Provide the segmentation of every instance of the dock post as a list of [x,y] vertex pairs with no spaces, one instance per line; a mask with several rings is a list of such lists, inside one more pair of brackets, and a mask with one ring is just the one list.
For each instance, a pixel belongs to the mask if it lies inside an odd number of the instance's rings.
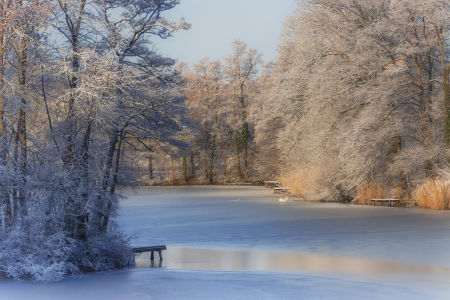
[[153,261],[154,259],[154,251],[151,251],[151,255],[150,260]]
[[160,250],[161,251],[157,251],[159,252],[159,256],[160,260],[163,260],[162,255],[162,251]]

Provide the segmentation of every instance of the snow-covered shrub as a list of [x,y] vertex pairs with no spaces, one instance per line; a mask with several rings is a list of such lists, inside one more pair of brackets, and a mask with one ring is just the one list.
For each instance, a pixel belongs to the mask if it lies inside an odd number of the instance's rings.
[[17,279],[31,278],[36,281],[51,282],[61,280],[65,274],[71,274],[92,271],[99,271],[116,269],[129,265],[132,261],[132,253],[127,240],[118,230],[91,236],[85,241],[76,240],[69,237],[62,231],[49,235],[45,234],[42,226],[35,226],[28,225],[17,227],[11,230],[2,232],[0,236],[0,275]]
[[133,264],[133,254],[130,247],[129,248],[128,240],[119,230],[115,230],[106,234],[102,233],[89,238],[86,242],[77,242],[76,252],[68,260],[77,267],[79,271],[84,272],[112,270],[124,267]]

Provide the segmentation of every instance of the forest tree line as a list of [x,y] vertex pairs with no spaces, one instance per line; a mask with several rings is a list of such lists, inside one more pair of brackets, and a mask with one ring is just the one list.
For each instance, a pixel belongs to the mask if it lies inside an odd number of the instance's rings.
[[194,145],[183,159],[192,169],[184,167],[179,176],[182,182],[211,183],[258,181],[278,179],[298,196],[314,200],[348,201],[357,198],[363,203],[370,198],[424,198],[414,192],[427,183],[441,195],[439,207],[450,208],[448,197],[444,193],[449,193],[448,172],[450,133],[450,62],[449,49],[450,2],[439,0],[422,1],[366,0],[299,0],[297,10],[285,20],[276,61],[263,64],[258,53],[239,40],[232,42],[233,54],[222,61],[212,61],[206,58],[189,69],[179,66],[185,79],[183,90],[187,98],[188,118],[195,123]]

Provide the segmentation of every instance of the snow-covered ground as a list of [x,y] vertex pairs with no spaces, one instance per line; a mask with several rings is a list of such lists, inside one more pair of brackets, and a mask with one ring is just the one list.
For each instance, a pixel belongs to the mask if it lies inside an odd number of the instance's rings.
[[114,272],[67,277],[59,283],[43,284],[28,281],[20,282],[6,280],[0,281],[0,299],[298,299],[450,299],[450,212],[386,207],[356,206],[331,203],[309,203],[292,201],[281,205],[271,191],[262,187],[221,186],[202,186],[198,187],[148,187],[139,189],[138,194],[127,192],[128,199],[123,201],[118,220],[128,235],[136,235],[132,242],[136,245],[168,245],[160,268],[157,254],[155,268],[149,268],[148,254],[137,259],[138,268],[130,268]]

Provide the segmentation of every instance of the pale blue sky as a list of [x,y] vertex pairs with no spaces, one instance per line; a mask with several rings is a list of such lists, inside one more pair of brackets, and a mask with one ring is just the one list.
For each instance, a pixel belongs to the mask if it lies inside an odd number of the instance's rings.
[[253,48],[258,48],[264,53],[263,58],[265,62],[276,59],[276,49],[282,27],[282,23],[286,16],[292,13],[296,7],[296,0],[181,0],[179,6],[163,15],[170,20],[179,21],[182,17],[193,26],[190,30],[177,32],[167,40],[153,39],[161,53],[178,60],[186,62],[190,65],[197,63],[202,57],[208,57],[213,60],[220,59],[232,53],[230,45],[233,40],[239,38]]

